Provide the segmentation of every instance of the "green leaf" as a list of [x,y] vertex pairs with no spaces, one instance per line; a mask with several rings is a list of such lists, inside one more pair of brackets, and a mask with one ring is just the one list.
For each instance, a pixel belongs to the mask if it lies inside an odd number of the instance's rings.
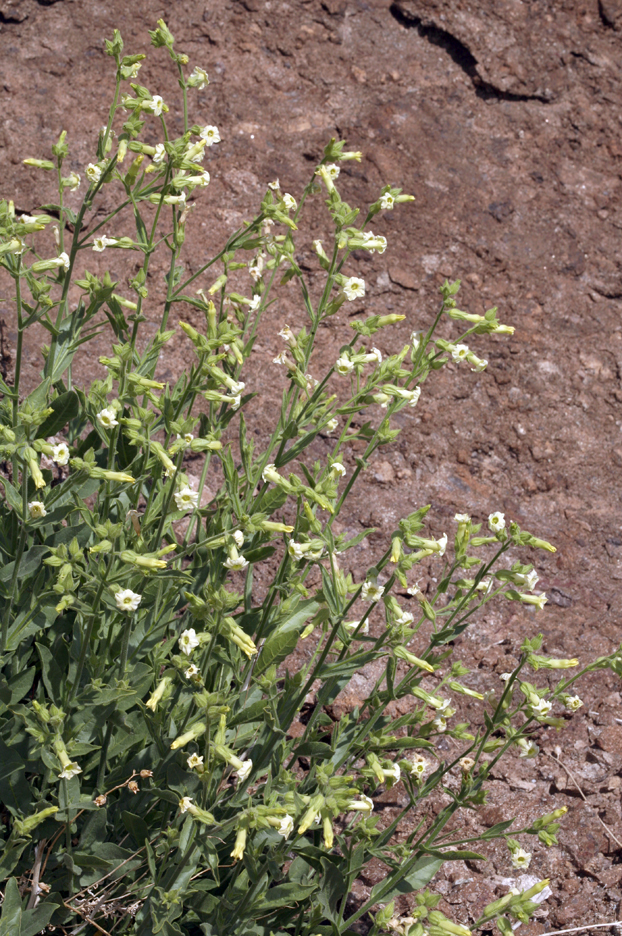
[[434,857],[442,859],[443,861],[464,860],[487,860],[486,856],[482,855],[479,853],[467,850],[444,851],[433,849],[428,849],[425,853]]
[[275,547],[271,546],[262,546],[244,552],[244,558],[250,563],[256,563],[271,557],[276,551]]
[[79,412],[79,399],[77,395],[74,391],[67,391],[56,398],[49,404],[53,411],[37,429],[37,438],[46,438],[54,435],[59,432],[67,425],[69,421],[77,416]]
[[46,927],[55,911],[61,905],[53,898],[47,898],[34,909],[24,911],[22,916],[21,931],[20,936],[36,936]]
[[[29,576],[34,574],[42,563],[43,558],[49,551],[48,546],[38,546],[32,547],[23,554],[19,566],[17,576],[18,580],[25,576]],[[11,581],[14,573],[15,565],[15,561],[5,566],[0,570],[0,582],[7,582]]]
[[515,820],[511,820],[503,821],[496,824],[491,827],[479,835],[481,839],[492,839],[498,837],[504,833],[508,828],[512,826]]
[[[31,844],[28,840],[19,840],[16,844],[6,846],[0,854],[0,881],[4,881],[13,870],[17,864],[25,848]],[[0,918],[0,936],[5,936],[5,931],[1,930],[2,924],[2,918]],[[6,930],[6,936],[13,934],[13,930]],[[3,796],[3,802],[7,803]]]
[[0,936],[22,936],[22,902],[17,883],[16,878],[10,878],[7,883],[5,890],[4,899],[2,906],[2,914],[0,920]]
[[288,882],[271,888],[266,892],[264,899],[260,901],[259,907],[262,911],[269,908],[279,908],[298,902],[303,901],[315,891],[317,890],[317,885],[304,885],[294,882]]
[[298,642],[299,636],[302,631],[307,620],[315,614],[319,607],[319,603],[312,601],[305,601],[300,604],[294,614],[281,623],[274,632],[270,634],[257,661],[256,674],[262,673],[272,665],[277,665],[285,659],[294,649]]
[[323,873],[318,898],[324,912],[329,919],[336,923],[339,923],[336,913],[340,901],[346,892],[347,884],[345,877],[332,861],[323,858],[321,862],[323,869]]
[[17,512],[21,518],[23,504],[21,495],[13,484],[3,477],[0,477],[0,481],[4,487],[6,500],[10,507]]
[[260,495],[260,502],[259,507],[261,511],[269,515],[269,516],[286,503],[288,495],[285,491],[280,488],[275,487],[267,490],[265,494]]
[[305,756],[310,757],[315,757],[321,759],[329,759],[332,755],[332,750],[329,744],[320,742],[304,742],[295,749],[292,754],[293,757]]
[[[417,861],[411,871],[401,878],[398,871],[392,873],[373,887],[365,907],[368,908],[381,901],[388,902],[399,895],[421,890],[429,883],[441,867],[444,860],[426,855]],[[357,911],[357,917],[363,913]]]
[[10,776],[14,773],[21,770],[26,766],[24,761],[14,746],[7,746],[0,736],[0,781]]

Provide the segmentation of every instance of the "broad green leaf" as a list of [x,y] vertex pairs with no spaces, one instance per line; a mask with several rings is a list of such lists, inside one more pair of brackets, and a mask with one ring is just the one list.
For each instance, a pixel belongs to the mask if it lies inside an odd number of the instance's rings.
[[[23,554],[18,568],[17,575],[18,580],[26,576],[30,576],[34,574],[42,563],[43,559],[49,551],[47,546],[36,545],[32,547]],[[11,581],[15,570],[15,561],[4,566],[0,571],[0,582],[7,582]]]
[[[410,872],[401,878],[399,870],[393,872],[372,888],[366,907],[370,907],[381,901],[385,903],[402,894],[406,894],[424,889],[441,867],[444,860],[426,855],[418,860]],[[358,911],[358,915],[363,915]]]
[[45,438],[55,435],[65,427],[69,421],[77,416],[79,412],[79,400],[77,394],[73,391],[68,391],[59,396],[49,404],[53,411],[38,428],[36,435],[37,438]]
[[46,897],[36,908],[24,911],[22,915],[21,928],[20,936],[36,936],[45,929],[55,911],[61,905],[52,897]]
[[341,901],[347,890],[347,884],[346,879],[334,863],[324,858],[321,862],[323,869],[318,896],[319,901],[327,917],[335,923],[338,923],[336,912]]
[[261,899],[258,906],[262,910],[270,908],[279,908],[299,902],[304,900],[318,889],[316,884],[308,885],[303,885],[296,882],[288,882],[271,888],[266,892],[265,897]]
[[0,936],[21,936],[22,932],[21,926],[22,922],[22,899],[20,895],[16,879],[12,877],[8,881],[6,885],[0,920]]
[[256,673],[261,674],[273,664],[277,665],[284,660],[295,648],[298,642],[299,636],[302,631],[307,620],[315,614],[319,607],[318,603],[313,601],[305,601],[300,604],[294,614],[281,623],[268,637],[258,658]]

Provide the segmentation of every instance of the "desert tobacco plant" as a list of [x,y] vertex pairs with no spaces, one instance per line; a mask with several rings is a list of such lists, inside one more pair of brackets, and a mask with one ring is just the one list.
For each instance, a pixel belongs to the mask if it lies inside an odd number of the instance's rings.
[[[445,282],[435,318],[388,359],[375,348],[372,337],[404,316],[378,315],[352,321],[338,356],[325,373],[313,355],[318,327],[344,304],[366,296],[352,251],[386,251],[388,242],[369,228],[374,216],[413,199],[387,185],[364,215],[341,199],[340,164],[362,156],[332,139],[299,201],[271,181],[256,217],[230,237],[219,254],[188,276],[182,260],[194,200],[209,183],[208,151],[221,140],[217,126],[189,125],[188,91],[208,85],[206,72],[175,51],[173,37],[162,20],[150,38],[171,55],[183,96],[184,134],[171,137],[163,97],[136,83],[143,55],[125,55],[119,32],[105,46],[117,69],[114,99],[91,161],[80,174],[64,168],[69,149],[64,131],[47,159],[25,161],[58,177],[58,202],[31,216],[16,216],[11,201],[0,204],[0,263],[13,286],[17,343],[14,378],[0,383],[1,498],[0,503],[0,723],[3,899],[0,933],[36,934],[50,922],[63,933],[210,934],[312,936],[360,931],[460,936],[494,921],[504,936],[529,916],[546,881],[491,903],[471,926],[447,919],[428,886],[445,861],[485,859],[485,842],[505,837],[510,865],[529,867],[528,839],[553,844],[563,808],[517,829],[509,819],[475,837],[462,834],[456,817],[484,802],[489,773],[510,748],[529,758],[537,753],[533,729],[564,724],[556,710],[581,707],[573,685],[582,672],[608,666],[622,672],[620,654],[594,661],[572,676],[578,661],[543,657],[540,636],[525,641],[517,667],[483,695],[470,687],[468,670],[452,658],[452,643],[487,603],[499,598],[542,607],[530,551],[554,547],[492,511],[485,531],[466,514],[456,514],[454,530],[436,539],[425,532],[426,506],[402,518],[385,550],[357,583],[343,571],[343,555],[370,532],[348,539],[333,526],[372,455],[399,435],[391,417],[416,406],[427,378],[452,359],[480,372],[487,364],[465,343],[478,336],[511,334],[492,308],[482,317],[457,308],[458,283]],[[307,325],[296,331],[283,321],[274,373],[283,379],[282,403],[267,444],[256,446],[243,413],[252,398],[242,379],[262,315],[287,281],[296,282]],[[301,271],[295,255],[307,200],[324,197],[335,233],[314,246],[321,289]],[[111,351],[100,360],[108,374],[87,388],[73,385],[72,363],[84,343],[112,332]],[[159,328],[147,341],[142,331],[149,269],[157,252],[169,257]],[[382,660],[382,674],[360,706],[334,722],[326,711],[362,668]],[[49,332],[40,384],[25,397],[21,384],[24,335],[35,323]],[[192,362],[174,385],[156,380],[157,362],[175,327],[184,330]],[[123,283],[87,270],[90,255],[124,250],[131,271]],[[373,813],[377,793],[402,783],[408,802],[388,819]],[[353,884],[373,859],[386,869],[366,900],[349,900]],[[481,717],[473,726],[455,719],[461,695],[481,701]],[[450,319],[464,330],[452,342],[434,336],[440,321]],[[308,454],[317,436],[333,442],[325,462]],[[363,451],[349,470],[343,462],[344,446],[356,439]],[[554,687],[537,685],[538,669],[564,671]],[[216,462],[223,481],[211,499],[204,496]],[[421,578],[433,564],[435,588],[416,583],[413,569],[420,564]],[[185,473],[190,455],[202,465],[198,485]],[[111,209],[102,221],[96,212],[104,187]],[[455,739],[447,760],[436,743],[441,736]],[[395,717],[390,703],[406,699],[407,714]]]

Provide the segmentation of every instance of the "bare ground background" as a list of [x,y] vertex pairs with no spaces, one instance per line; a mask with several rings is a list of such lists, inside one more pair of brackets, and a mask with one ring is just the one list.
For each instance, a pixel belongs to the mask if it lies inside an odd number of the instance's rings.
[[[218,125],[224,141],[209,153],[212,181],[193,217],[187,265],[192,272],[254,210],[267,182],[278,175],[284,189],[298,195],[329,136],[344,138],[367,158],[342,170],[343,196],[356,205],[375,200],[382,184],[393,183],[416,195],[416,205],[376,218],[373,229],[388,236],[389,248],[383,256],[363,256],[351,265],[368,283],[367,312],[404,312],[403,327],[381,333],[383,353],[397,350],[413,328],[427,325],[436,308],[439,284],[446,277],[463,279],[461,307],[478,312],[499,304],[501,320],[517,326],[511,340],[483,339],[475,349],[491,360],[487,372],[476,375],[447,368],[427,383],[418,408],[401,422],[403,431],[394,447],[380,456],[353,496],[344,528],[377,527],[365,548],[349,553],[355,575],[372,563],[403,511],[430,503],[433,530],[451,532],[456,509],[483,519],[494,508],[557,544],[558,554],[533,557],[550,602],[537,618],[512,604],[497,607],[471,628],[458,650],[476,672],[475,688],[485,688],[512,665],[524,635],[542,630],[547,652],[588,660],[620,643],[619,598],[622,575],[622,518],[618,483],[622,464],[622,254],[621,247],[622,3],[618,0],[324,0],[257,0],[171,3],[76,0],[0,0],[0,75],[2,106],[0,195],[27,213],[54,196],[48,179],[20,165],[25,156],[45,156],[62,128],[69,130],[71,168],[81,172],[94,155],[97,132],[105,118],[114,80],[101,40],[118,26],[129,51],[148,51],[147,29],[164,15],[181,49],[210,72],[211,86],[190,98],[193,118]],[[557,848],[537,848],[529,874],[551,877],[552,894],[526,932],[534,934],[569,926],[618,920],[622,872],[622,716],[619,680],[600,672],[581,688],[586,705],[563,733],[540,731],[541,756],[535,761],[513,761],[495,778],[489,804],[473,820],[489,825],[517,812],[522,820],[565,803],[569,809]],[[485,866],[454,866],[433,886],[443,893],[457,920],[469,921],[514,878],[506,851],[498,849]],[[277,325],[303,323],[293,290],[286,290],[282,302],[264,321],[247,382],[263,394],[255,412],[259,437],[267,430],[283,378],[270,361],[280,346]],[[179,91],[165,54],[152,52],[139,80],[173,104]],[[345,308],[320,334],[320,354],[333,358],[349,330]],[[187,363],[187,343],[176,336],[162,364],[162,377],[173,378]],[[163,267],[151,278],[147,331],[159,322]],[[77,377],[92,378],[101,349],[93,348],[83,360]],[[38,347],[30,345],[26,380],[36,381],[41,359]],[[15,329],[6,305],[0,313],[7,325],[3,354],[9,355]],[[318,231],[325,225],[320,200],[310,211]],[[312,258],[311,233],[300,245],[300,259]],[[387,809],[401,798],[399,786],[384,797]],[[552,755],[559,756],[582,789],[586,800]]]

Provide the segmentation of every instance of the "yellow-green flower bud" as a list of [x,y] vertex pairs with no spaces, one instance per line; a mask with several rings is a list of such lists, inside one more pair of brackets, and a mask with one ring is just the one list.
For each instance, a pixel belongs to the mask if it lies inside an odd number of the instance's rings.
[[399,646],[394,649],[394,653],[396,657],[431,673],[434,673],[434,667],[425,661],[417,657],[409,651],[404,646]]
[[15,819],[13,823],[13,827],[16,834],[20,837],[28,836],[46,819],[58,812],[59,807],[55,806],[51,806],[46,808],[23,820]]
[[43,169],[47,171],[52,171],[55,167],[54,163],[48,160],[43,160],[31,158],[23,159],[23,164],[29,166]]
[[205,733],[207,726],[205,722],[195,724],[193,727],[175,739],[170,746],[171,750],[176,750],[187,745]]

